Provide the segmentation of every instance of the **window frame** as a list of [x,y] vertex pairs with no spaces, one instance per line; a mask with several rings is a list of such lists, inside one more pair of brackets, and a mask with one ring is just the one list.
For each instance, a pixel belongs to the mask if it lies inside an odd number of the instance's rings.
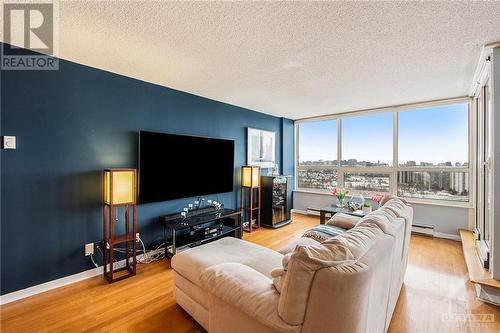
[[[458,98],[442,100],[372,109],[315,117],[299,119],[295,120],[294,128],[295,134],[295,178],[294,190],[298,192],[321,194],[328,194],[329,190],[319,190],[299,187],[298,173],[299,163],[299,146],[300,134],[299,128],[300,124],[313,121],[332,120],[337,120],[337,166],[329,166],[337,171],[338,177],[338,187],[344,187],[344,175],[347,173],[385,173],[390,175],[390,193],[397,194],[397,177],[399,171],[419,171],[423,172],[442,171],[468,172],[469,194],[468,201],[458,201],[404,197],[407,201],[412,203],[454,207],[473,208],[474,204],[475,181],[472,179],[473,165],[475,162],[475,148],[472,143],[473,138],[472,134],[474,122],[472,101],[472,97],[460,97]],[[410,112],[433,107],[445,106],[455,104],[467,104],[468,124],[468,167],[422,166],[399,166],[398,159],[398,115],[402,112]],[[360,166],[351,167],[347,166],[341,166],[342,152],[342,119],[358,116],[370,116],[379,113],[393,113],[393,160],[391,166],[364,167]]]

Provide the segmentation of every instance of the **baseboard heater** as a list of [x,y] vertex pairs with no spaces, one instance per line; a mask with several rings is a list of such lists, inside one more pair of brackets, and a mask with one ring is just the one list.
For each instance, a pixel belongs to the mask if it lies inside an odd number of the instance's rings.
[[426,235],[429,236],[434,237],[434,227],[433,225],[417,224],[413,224],[412,227],[412,232],[418,234]]
[[315,215],[319,216],[320,214],[320,210],[321,209],[317,208],[308,207],[306,211],[308,215]]

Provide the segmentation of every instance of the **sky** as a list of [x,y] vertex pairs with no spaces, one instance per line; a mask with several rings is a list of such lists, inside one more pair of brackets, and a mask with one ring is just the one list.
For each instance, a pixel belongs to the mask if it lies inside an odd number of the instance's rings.
[[[436,164],[446,162],[458,162],[463,163],[468,161],[468,104],[463,104],[452,105],[406,111],[398,113],[398,155],[400,164],[411,160],[417,163],[427,162]],[[393,119],[392,112],[363,116],[344,118],[342,122],[342,160],[353,158],[360,160],[375,162],[379,161],[392,164],[392,143]],[[305,122],[299,125],[299,161],[335,160],[337,156],[337,146],[336,142],[337,134],[336,120]]]

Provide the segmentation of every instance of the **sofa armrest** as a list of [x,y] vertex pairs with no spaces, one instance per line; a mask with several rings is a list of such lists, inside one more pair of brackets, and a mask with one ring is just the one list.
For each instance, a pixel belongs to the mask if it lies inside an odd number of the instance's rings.
[[[239,263],[223,263],[207,268],[201,275],[201,284],[210,294],[220,299],[263,324],[269,327],[282,331],[295,330],[297,326],[289,325],[280,318],[278,314],[278,304],[280,295],[276,290],[271,279],[250,267]],[[217,311],[217,308],[211,308],[210,311]]]

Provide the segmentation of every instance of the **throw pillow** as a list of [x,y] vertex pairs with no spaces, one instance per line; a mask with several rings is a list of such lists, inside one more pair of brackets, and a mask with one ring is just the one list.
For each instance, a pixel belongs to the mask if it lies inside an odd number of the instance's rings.
[[331,225],[339,227],[345,229],[351,229],[357,225],[361,220],[361,217],[354,216],[343,213],[335,213],[326,224]]
[[282,286],[283,284],[290,259],[290,257],[292,253],[289,253],[283,257],[282,262],[282,268],[276,268],[271,271],[271,275],[273,282],[273,284],[278,293],[281,293]]
[[396,196],[392,194],[386,194],[382,199],[379,204],[379,208],[380,208],[386,204],[386,203],[392,199],[396,198]]

